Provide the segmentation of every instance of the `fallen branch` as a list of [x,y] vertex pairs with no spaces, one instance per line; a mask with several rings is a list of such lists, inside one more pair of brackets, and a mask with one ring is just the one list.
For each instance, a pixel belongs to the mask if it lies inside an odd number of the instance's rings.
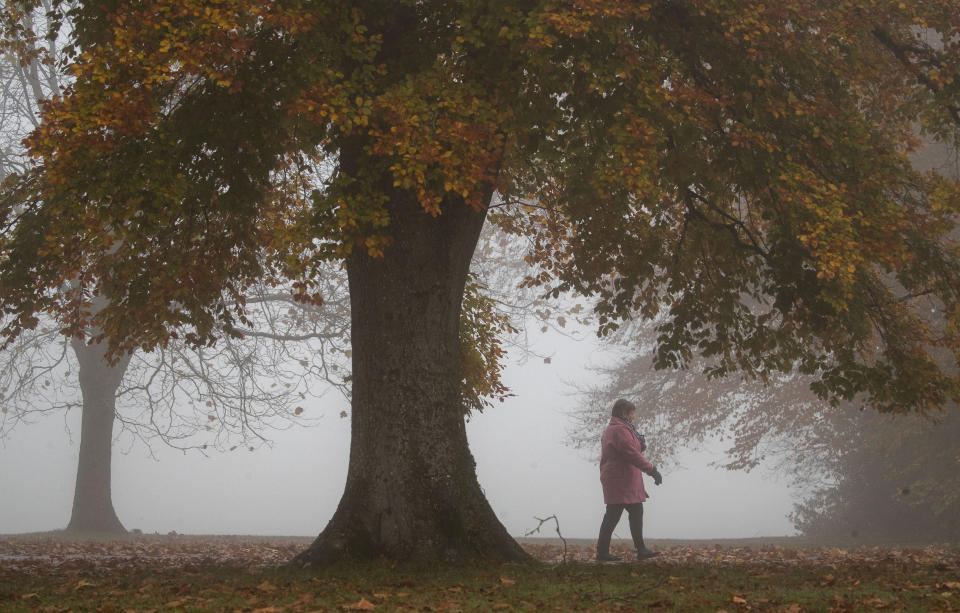
[[539,521],[538,527],[526,532],[524,536],[529,536],[536,533],[539,533],[542,525],[552,519],[554,520],[556,528],[556,532],[563,544],[563,561],[565,564],[568,560],[568,553],[567,541],[562,535],[560,529],[559,520],[555,514],[545,518],[533,517]]

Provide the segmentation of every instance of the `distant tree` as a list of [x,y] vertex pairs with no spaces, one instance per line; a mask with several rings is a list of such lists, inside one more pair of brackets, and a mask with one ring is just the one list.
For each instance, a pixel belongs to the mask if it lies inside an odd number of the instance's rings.
[[[0,351],[0,436],[4,436],[17,424],[46,414],[77,408],[81,410],[80,447],[73,508],[67,530],[79,532],[124,532],[112,502],[110,473],[115,424],[148,444],[156,440],[182,448],[262,443],[266,429],[301,419],[306,396],[333,387],[349,394],[349,368],[343,363],[349,352],[349,306],[343,273],[333,268],[324,280],[326,301],[323,308],[295,301],[289,288],[256,284],[245,294],[248,327],[237,328],[213,346],[195,347],[174,341],[148,352],[127,353],[108,361],[106,343],[98,340],[95,326],[72,338],[63,337],[55,321],[47,320]],[[70,75],[61,75],[64,39],[58,33],[53,2],[40,2],[31,10],[20,12],[11,4],[2,13],[6,43],[0,50],[0,115],[3,119],[0,135],[0,170],[5,176],[30,167],[20,141],[39,125],[41,105],[70,85]],[[102,296],[94,292],[86,298],[95,312],[106,305]],[[76,278],[66,285],[77,286]]]
[[849,538],[956,541],[960,536],[960,458],[956,445],[960,432],[960,411],[952,407],[937,419],[924,419],[917,416],[898,416],[855,411],[848,415],[832,439],[836,446],[821,467],[826,478],[798,504],[792,517],[797,528],[806,535],[828,538]]
[[[38,312],[51,313],[71,335],[96,325],[117,353],[164,344],[174,335],[199,345],[242,321],[244,290],[271,265],[293,278],[303,299],[312,295],[313,264],[343,260],[349,280],[352,327],[352,444],[345,492],[333,519],[300,561],[314,563],[349,557],[514,559],[525,555],[496,519],[479,486],[464,429],[460,319],[472,255],[496,192],[502,197],[490,219],[531,241],[531,285],[595,296],[601,333],[634,315],[662,317],[656,354],[660,366],[684,366],[697,352],[714,361],[717,375],[738,369],[766,378],[800,371],[825,398],[850,399],[862,393],[873,407],[890,411],[930,410],[959,395],[956,376],[937,367],[928,348],[956,349],[958,261],[945,241],[960,202],[956,181],[915,172],[906,160],[916,126],[942,139],[955,138],[960,116],[958,9],[952,0],[828,3],[695,1],[571,3],[384,1],[308,4],[153,0],[145,2],[82,3],[73,25],[75,86],[45,108],[44,124],[28,140],[37,165],[7,181],[1,205],[0,290],[10,339],[35,326]],[[307,200],[286,189],[307,156],[329,163],[332,172]],[[935,331],[906,306],[923,295],[942,300],[950,326]],[[78,274],[110,303],[94,313],[81,291],[60,291]],[[915,35],[918,24],[943,35],[940,48]]]
[[304,413],[308,400],[334,387],[349,392],[349,344],[348,327],[337,322],[336,309],[343,309],[339,318],[349,322],[349,311],[333,300],[308,323],[311,312],[281,293],[265,296],[268,308],[251,310],[259,314],[257,325],[241,338],[225,338],[212,347],[192,348],[176,342],[149,352],[138,351],[111,361],[106,359],[107,345],[102,342],[88,343],[84,338],[66,338],[54,328],[42,328],[23,336],[0,353],[0,435],[7,435],[19,422],[30,422],[43,414],[77,408],[81,411],[80,446],[73,508],[67,530],[78,532],[124,532],[111,500],[111,455],[117,428],[150,446],[156,441],[185,450],[256,446],[268,441],[268,429],[313,421],[315,414]]

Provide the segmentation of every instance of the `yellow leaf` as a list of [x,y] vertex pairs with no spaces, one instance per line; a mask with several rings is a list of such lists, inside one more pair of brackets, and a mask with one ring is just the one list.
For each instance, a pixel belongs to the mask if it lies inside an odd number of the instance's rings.
[[266,580],[264,580],[261,584],[257,586],[257,589],[264,592],[271,592],[276,590],[277,588]]
[[738,596],[733,596],[732,600],[734,603],[741,604],[747,604],[747,600],[743,598]]
[[374,610],[377,606],[364,598],[362,598],[357,603],[341,605],[341,608],[347,610]]

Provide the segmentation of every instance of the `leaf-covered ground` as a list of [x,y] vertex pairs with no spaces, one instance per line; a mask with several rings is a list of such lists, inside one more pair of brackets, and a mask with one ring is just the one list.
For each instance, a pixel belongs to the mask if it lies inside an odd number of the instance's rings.
[[[308,544],[309,540],[177,536],[136,538],[115,541],[0,538],[0,611],[63,613],[70,611],[124,612],[233,611],[264,613],[334,611],[639,611],[655,610],[725,611],[960,611],[960,550],[956,547],[797,547],[774,545],[750,546],[670,544],[661,546],[662,555],[654,561],[595,564],[592,545],[527,542],[524,546],[541,564],[428,568],[399,567],[384,563],[307,571],[282,568],[283,564]],[[613,549],[628,558],[629,549],[622,544]]]

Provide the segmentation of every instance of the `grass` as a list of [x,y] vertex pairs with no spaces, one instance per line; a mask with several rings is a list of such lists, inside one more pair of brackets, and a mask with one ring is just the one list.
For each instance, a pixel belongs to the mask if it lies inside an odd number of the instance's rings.
[[[844,549],[834,544],[810,543],[797,539],[761,539],[710,541],[652,541],[664,554],[654,562],[595,565],[591,541],[568,543],[574,562],[558,563],[558,542],[544,539],[522,539],[529,552],[550,563],[469,566],[417,567],[379,563],[304,570],[277,566],[305,546],[309,539],[245,537],[142,536],[111,541],[100,537],[67,540],[56,533],[0,537],[0,612],[177,613],[191,611],[238,611],[243,613],[385,611],[740,611],[960,611],[960,550],[953,546],[876,545]],[[632,547],[620,541],[614,552],[629,555]]]
[[80,564],[43,573],[0,572],[0,610],[7,612],[115,612],[240,611],[257,613],[366,610],[387,611],[644,611],[656,610],[715,611],[721,610],[836,611],[894,610],[919,611],[960,609],[960,581],[956,566],[932,564],[914,565],[894,562],[788,566],[742,564],[729,566],[702,564],[534,564],[481,567],[408,568],[384,563],[310,570],[194,566],[156,569],[133,566],[93,571]]

